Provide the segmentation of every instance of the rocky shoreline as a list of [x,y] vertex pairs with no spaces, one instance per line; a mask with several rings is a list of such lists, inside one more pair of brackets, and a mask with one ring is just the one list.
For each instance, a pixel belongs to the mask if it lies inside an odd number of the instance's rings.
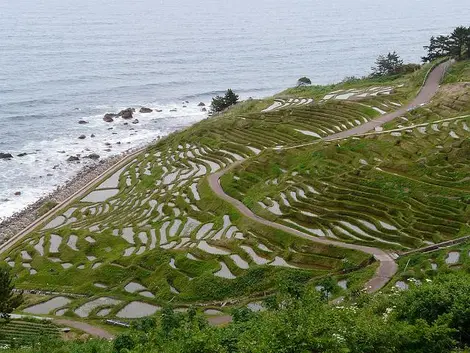
[[59,187],[48,195],[43,197],[27,207],[4,220],[0,224],[0,244],[4,243],[13,236],[21,231],[40,217],[39,212],[42,206],[49,202],[54,202],[58,204],[62,202],[82,188],[91,181],[104,173],[110,168],[125,158],[130,154],[138,150],[138,148],[132,148],[116,156],[110,157],[85,166],[72,178],[63,185]]

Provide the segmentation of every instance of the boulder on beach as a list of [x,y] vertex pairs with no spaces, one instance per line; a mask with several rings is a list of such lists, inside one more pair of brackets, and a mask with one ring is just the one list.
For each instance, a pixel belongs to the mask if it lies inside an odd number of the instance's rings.
[[20,157],[23,157],[27,155],[29,153],[26,153],[22,152],[24,153],[20,153],[16,156]]
[[132,121],[132,124],[137,124],[140,122],[138,121],[140,120],[136,119]]
[[9,153],[4,153],[0,152],[0,159],[12,159],[13,157],[13,155]]
[[78,123],[79,124],[83,124],[81,125],[85,124],[88,124],[88,121],[83,120],[79,120]]
[[149,108],[145,107],[140,107],[142,108],[138,111],[141,113],[151,113],[153,110]]
[[93,138],[95,137],[95,134],[91,134],[90,137]]
[[207,112],[207,109],[206,108],[202,108],[201,111],[203,112]]
[[79,161],[79,157],[75,156],[71,156],[69,157],[68,157],[66,161],[69,162]]
[[19,196],[22,194],[20,193],[22,192],[18,191],[14,193],[15,196]]
[[80,139],[85,139],[86,137],[86,135],[81,135],[77,138]]
[[88,158],[94,160],[98,160],[100,157],[101,156],[95,153],[93,153],[91,154],[86,156],[83,158]]
[[116,114],[115,114],[108,113],[104,115],[103,120],[106,122],[112,122],[115,120],[112,118],[116,117]]
[[133,113],[135,110],[136,109],[128,108],[123,110],[118,113],[118,116],[120,116],[124,119],[129,119],[133,118]]
[[201,102],[197,105],[200,107],[202,107],[206,106],[205,103]]

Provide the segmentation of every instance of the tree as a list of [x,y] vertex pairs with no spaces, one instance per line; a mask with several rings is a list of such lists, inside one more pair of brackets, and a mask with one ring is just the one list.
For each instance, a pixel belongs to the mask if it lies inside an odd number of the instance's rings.
[[136,344],[134,340],[131,335],[125,333],[118,336],[117,337],[114,342],[113,347],[113,352],[118,353],[131,350],[135,347]]
[[395,51],[393,53],[389,53],[386,55],[380,55],[377,59],[375,63],[376,66],[372,67],[372,72],[373,70],[372,76],[377,77],[395,75],[400,74],[403,67],[403,61]]
[[436,37],[432,36],[430,40],[430,44],[424,47],[428,54],[421,59],[425,62],[429,62],[439,58],[449,56],[460,60],[464,58],[470,58],[470,27],[459,26],[453,30],[453,32],[449,35],[440,35]]
[[312,84],[311,80],[307,77],[302,77],[298,79],[297,83],[297,87],[306,86],[307,86]]
[[228,89],[223,97],[218,95],[212,99],[211,107],[211,111],[214,112],[220,112],[224,110],[229,107],[238,103],[239,96],[238,95],[234,93],[232,89]]
[[10,271],[7,267],[0,265],[0,318],[8,319],[11,312],[15,309],[22,303],[23,299],[22,293],[16,294],[13,292],[14,287],[12,277]]

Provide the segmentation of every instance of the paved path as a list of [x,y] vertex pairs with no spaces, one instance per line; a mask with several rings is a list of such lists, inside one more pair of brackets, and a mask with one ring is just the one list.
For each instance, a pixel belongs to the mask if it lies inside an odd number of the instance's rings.
[[[255,214],[246,206],[240,201],[231,197],[225,193],[220,184],[220,177],[231,169],[241,164],[244,161],[239,161],[231,166],[208,177],[209,184],[212,190],[222,199],[233,205],[243,215],[257,222],[270,227],[284,231],[295,236],[315,242],[360,251],[372,255],[380,264],[375,274],[365,287],[368,292],[374,292],[380,289],[394,276],[397,271],[398,267],[391,255],[383,250],[378,248],[370,247],[335,241],[329,239],[313,236],[287,226],[264,219]],[[404,115],[407,111],[429,102],[439,89],[439,85],[451,61],[447,61],[438,65],[431,71],[415,99],[409,104],[392,113],[386,114],[357,127],[325,137],[324,140],[333,140],[340,139],[356,135],[361,135],[398,117]]]
[[243,160],[233,164],[229,167],[216,173],[209,175],[208,180],[211,189],[222,199],[233,205],[243,215],[257,222],[270,227],[281,230],[292,235],[315,242],[327,245],[333,245],[338,247],[356,250],[372,255],[380,262],[378,269],[372,279],[366,284],[365,288],[370,292],[375,292],[385,285],[397,271],[397,265],[390,254],[381,249],[348,243],[344,243],[320,237],[316,237],[311,235],[278,223],[273,222],[260,217],[254,213],[240,201],[231,197],[225,193],[220,184],[220,177],[231,169],[241,164]]
[[114,339],[114,335],[113,335],[104,329],[82,322],[65,319],[53,319],[52,321],[58,325],[71,327],[82,331],[87,333],[93,336],[109,340]]

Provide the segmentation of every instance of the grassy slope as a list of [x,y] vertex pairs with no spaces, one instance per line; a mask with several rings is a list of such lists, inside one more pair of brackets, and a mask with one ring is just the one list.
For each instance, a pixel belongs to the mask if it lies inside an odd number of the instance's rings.
[[[213,222],[217,227],[222,225],[222,215],[229,215],[231,220],[249,238],[241,242],[236,240],[222,241],[217,244],[242,257],[250,263],[250,270],[242,271],[227,257],[213,256],[196,249],[190,252],[205,261],[196,262],[186,259],[187,250],[169,250],[155,249],[138,256],[122,257],[122,252],[129,246],[123,239],[112,236],[110,227],[99,235],[99,243],[91,244],[83,239],[90,234],[88,227],[93,224],[113,223],[120,229],[131,224],[136,230],[138,221],[130,216],[143,210],[128,208],[128,215],[113,211],[111,216],[74,212],[81,226],[77,229],[67,226],[54,231],[37,232],[6,255],[17,261],[14,270],[18,277],[17,285],[21,288],[37,288],[82,293],[92,296],[110,295],[124,301],[113,309],[114,314],[128,301],[139,300],[162,305],[169,301],[182,305],[198,301],[212,302],[238,296],[243,300],[273,288],[285,278],[293,278],[300,283],[334,274],[338,280],[344,277],[339,271],[367,264],[368,257],[361,253],[311,244],[278,231],[271,230],[242,218],[236,211],[213,195],[205,181],[201,180],[198,185],[202,200],[197,201],[188,193],[193,204],[198,206],[202,212],[196,214],[181,197],[159,196],[158,202],[173,201],[180,209],[204,223]],[[140,178],[132,174],[132,188],[127,187],[123,177],[120,183],[121,192],[116,198],[123,201],[144,200],[164,173],[161,166],[153,165],[151,177],[143,174],[146,162],[154,162],[153,153],[159,152],[165,155],[169,149],[175,150],[181,144],[206,146],[215,151],[221,148],[252,157],[237,173],[244,181],[235,183],[229,174],[223,181],[224,188],[267,218],[276,219],[265,210],[257,206],[256,202],[266,196],[289,188],[288,182],[293,181],[307,192],[306,185],[311,184],[325,194],[322,203],[302,203],[297,210],[289,210],[289,216],[299,224],[311,227],[307,216],[298,213],[299,209],[321,212],[327,204],[333,207],[323,222],[316,221],[314,226],[326,230],[328,222],[346,219],[352,221],[359,215],[370,212],[368,220],[380,227],[375,217],[405,229],[407,217],[414,214],[407,211],[394,222],[393,205],[425,201],[427,187],[409,179],[375,172],[373,158],[380,156],[392,171],[412,168],[410,176],[419,178],[422,172],[409,155],[416,148],[410,139],[379,138],[360,142],[350,141],[339,148],[334,145],[319,145],[306,150],[277,153],[270,150],[255,158],[246,145],[259,148],[310,142],[313,138],[299,133],[294,129],[317,131],[321,135],[334,132],[338,125],[354,126],[356,118],[370,120],[379,114],[370,107],[392,100],[403,103],[415,92],[427,71],[426,67],[416,73],[405,77],[382,80],[383,85],[406,84],[389,97],[368,98],[362,102],[333,102],[261,114],[260,110],[268,106],[273,99],[247,101],[232,108],[223,115],[205,120],[188,129],[170,136],[148,149],[148,156],[141,155],[132,166],[140,170]],[[67,270],[44,257],[34,256],[30,263],[39,273],[30,277],[29,270],[21,266],[20,249],[34,255],[34,248],[28,242],[46,236],[45,249],[49,246],[47,239],[51,233],[61,235],[65,241],[72,234],[79,236],[79,253],[62,245],[60,256],[63,262],[86,265],[83,271],[74,267]],[[452,215],[451,227],[444,226],[445,233],[430,232],[425,228],[417,229],[421,238],[436,240],[455,236],[462,228],[463,206],[454,199],[461,196],[457,192],[434,197],[436,205],[446,205],[445,215]],[[262,256],[272,258],[277,255],[302,268],[298,270],[268,266],[257,266],[238,248],[241,243],[250,245]],[[321,88],[313,87],[310,94],[294,90],[284,91],[283,96],[291,94],[317,97],[323,91],[378,85],[377,81],[365,80]],[[349,178],[347,188],[355,188],[354,183],[365,183],[362,187],[385,195],[371,207],[368,203],[370,195],[355,195],[334,190],[344,183],[344,177]],[[132,280],[141,283],[156,295],[156,299],[149,299],[123,291],[123,285]],[[348,276],[350,288],[359,288],[371,274],[374,267],[369,266]],[[218,261],[223,259],[237,280],[229,280],[212,276],[219,268]],[[421,242],[405,235],[394,248],[418,246]],[[97,256],[103,265],[93,270],[86,256]],[[393,232],[381,229],[382,233],[375,236],[394,241]],[[276,251],[271,254],[255,247],[261,242]],[[171,222],[176,218],[168,206],[162,210]],[[279,185],[266,185],[266,181],[275,178],[284,178]],[[221,156],[215,152],[205,157],[219,163]],[[74,300],[72,310],[90,299]],[[322,180],[336,184],[335,188],[317,184]],[[149,224],[157,230],[162,224],[162,219]],[[179,289],[180,295],[175,296],[170,290],[170,285]],[[168,264],[173,257],[178,270],[172,269]],[[97,288],[94,283],[107,284],[107,289]],[[360,158],[366,158],[369,166],[360,165]],[[343,236],[336,229],[332,229],[334,236]],[[427,219],[417,221],[421,228]],[[362,224],[359,228],[369,232]],[[187,164],[187,159],[177,162]],[[66,315],[75,316],[70,310]],[[393,149],[398,143],[402,147]],[[350,207],[352,201],[356,210]],[[429,148],[426,153],[433,154]]]

